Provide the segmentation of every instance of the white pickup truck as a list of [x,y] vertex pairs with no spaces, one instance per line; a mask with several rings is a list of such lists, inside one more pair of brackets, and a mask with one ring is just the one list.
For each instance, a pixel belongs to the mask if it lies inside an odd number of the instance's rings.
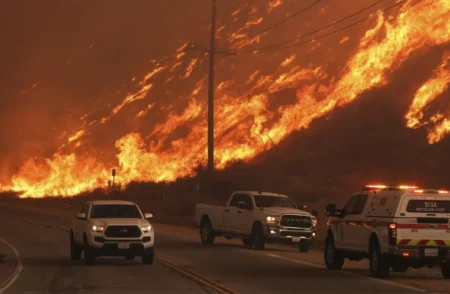
[[232,193],[226,206],[222,206],[201,204],[196,204],[196,217],[195,224],[197,228],[200,228],[200,235],[202,243],[206,245],[213,244],[216,236],[223,236],[228,239],[235,238],[243,239],[243,243],[248,246],[258,250],[264,249],[265,243],[277,242],[298,243],[300,252],[308,252],[310,241],[315,238],[315,230],[317,223],[317,219],[308,212],[300,210],[297,206],[288,196],[279,194],[262,192],[248,191],[237,191]]
[[87,265],[92,265],[98,256],[123,256],[130,261],[136,256],[141,256],[143,264],[152,264],[154,260],[154,230],[148,219],[152,218],[152,214],[147,213],[143,214],[140,209],[135,203],[127,201],[105,200],[87,201],[83,206],[81,210],[74,219],[70,231],[70,255],[72,260],[80,260],[82,252],[84,252],[84,263]]

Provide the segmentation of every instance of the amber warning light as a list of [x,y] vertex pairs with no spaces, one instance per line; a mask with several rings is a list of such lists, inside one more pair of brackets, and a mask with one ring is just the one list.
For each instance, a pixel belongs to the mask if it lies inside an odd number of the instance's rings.
[[393,188],[409,190],[410,189],[415,189],[419,188],[417,186],[409,185],[390,186],[382,184],[369,184],[365,186],[364,190],[369,191],[374,191],[381,190],[389,188]]

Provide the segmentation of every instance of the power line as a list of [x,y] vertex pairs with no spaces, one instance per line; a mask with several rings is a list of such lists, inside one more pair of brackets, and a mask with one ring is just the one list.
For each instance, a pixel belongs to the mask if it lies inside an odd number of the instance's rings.
[[[385,12],[410,0],[402,0],[384,9],[355,22],[326,34],[313,38],[307,40],[302,42],[286,46],[276,47],[293,41],[286,41],[275,44],[268,46],[254,49],[242,50],[238,50],[235,52],[253,52],[258,51],[262,53],[270,52],[279,50],[298,46],[312,42],[323,38],[357,25],[371,18],[372,16],[380,14]],[[314,33],[308,33],[308,34],[301,36],[295,39],[297,40]],[[385,1],[381,0],[378,2]],[[320,31],[322,30],[324,29],[320,29]]]
[[261,47],[254,49],[249,49],[241,50],[241,52],[247,52],[260,51],[268,49],[293,42],[314,34],[336,25],[344,21],[365,11],[366,10],[371,8],[384,1],[386,0],[378,0],[370,5],[363,8],[333,23],[318,29],[297,37],[278,43]]
[[237,38],[229,42],[225,43],[225,45],[228,45],[236,43],[241,41],[245,39],[250,39],[262,34],[282,24],[295,17],[308,10],[323,0],[316,0],[316,1],[290,16],[286,18],[285,18],[278,22],[273,24],[258,32],[250,35]]

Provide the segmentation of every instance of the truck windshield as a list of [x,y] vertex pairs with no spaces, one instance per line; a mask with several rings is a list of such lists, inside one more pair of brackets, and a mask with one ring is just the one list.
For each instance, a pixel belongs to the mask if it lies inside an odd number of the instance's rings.
[[450,201],[446,200],[409,200],[406,209],[407,212],[414,212],[418,213],[422,212],[433,213],[450,213]]
[[254,195],[254,198],[256,206],[262,208],[276,207],[293,208],[297,208],[293,201],[290,198],[286,197],[273,196],[263,195]]
[[93,205],[91,212],[91,219],[106,218],[142,218],[142,216],[136,205],[111,205]]

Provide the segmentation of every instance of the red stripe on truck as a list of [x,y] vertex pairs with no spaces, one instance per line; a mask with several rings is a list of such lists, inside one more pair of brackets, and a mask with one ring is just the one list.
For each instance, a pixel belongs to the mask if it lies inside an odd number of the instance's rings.
[[444,241],[442,240],[434,240],[437,245],[441,246],[445,246],[446,245]]
[[435,226],[435,229],[448,229],[449,227],[449,225],[447,224],[397,224],[397,228],[408,229],[412,229],[416,228],[419,229],[429,229],[431,225]]
[[427,245],[427,243],[431,240],[422,239],[424,240],[420,240],[417,244],[418,246],[422,246]]
[[412,239],[402,239],[399,243],[399,245],[408,245],[411,240]]

